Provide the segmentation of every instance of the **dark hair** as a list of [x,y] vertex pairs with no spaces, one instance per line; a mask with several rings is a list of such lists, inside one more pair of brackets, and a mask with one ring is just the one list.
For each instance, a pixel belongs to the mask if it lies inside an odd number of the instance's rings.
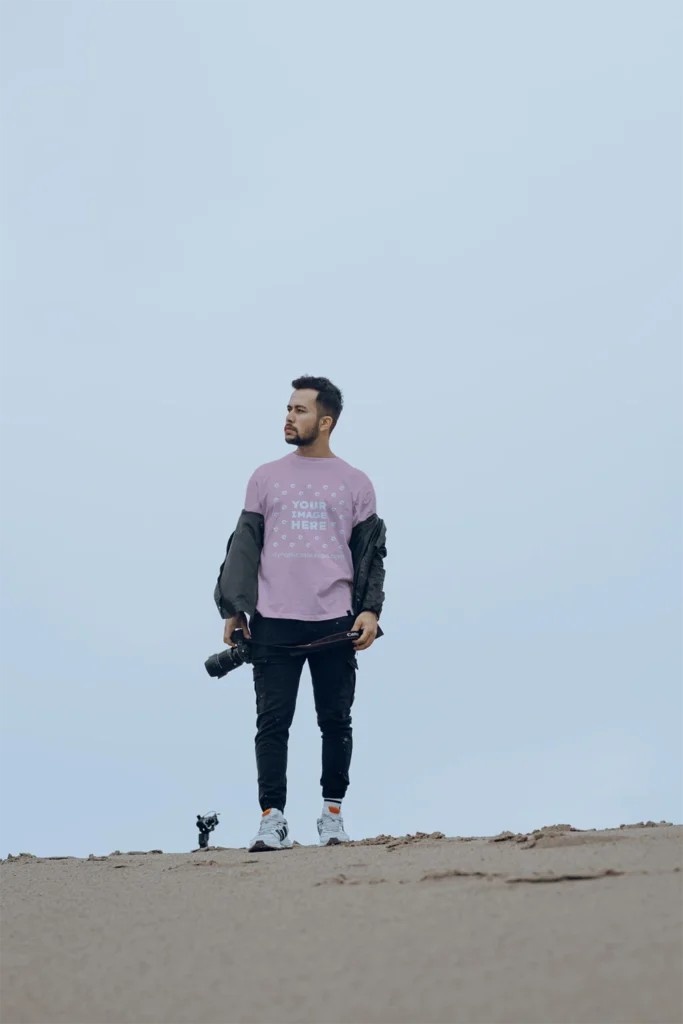
[[303,376],[292,381],[292,387],[296,390],[310,389],[318,392],[316,402],[318,409],[319,418],[324,415],[331,416],[333,421],[331,431],[336,424],[343,408],[343,394],[327,377]]

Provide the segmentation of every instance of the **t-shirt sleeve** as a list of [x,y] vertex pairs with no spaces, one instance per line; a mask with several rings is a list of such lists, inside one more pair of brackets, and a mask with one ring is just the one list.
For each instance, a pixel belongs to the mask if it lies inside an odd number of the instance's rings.
[[367,476],[363,475],[361,479],[354,506],[353,523],[354,527],[376,513],[376,497],[374,488],[370,480]]
[[257,470],[251,477],[247,486],[244,507],[244,511],[264,514],[262,496],[262,491],[260,475]]

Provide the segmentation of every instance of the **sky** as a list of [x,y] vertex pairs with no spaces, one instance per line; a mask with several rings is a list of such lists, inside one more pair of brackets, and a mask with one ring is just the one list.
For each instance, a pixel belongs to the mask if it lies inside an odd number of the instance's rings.
[[[593,829],[646,819],[683,821],[681,274],[683,267],[682,5],[674,2],[194,2],[3,2],[1,6],[1,272],[2,560],[0,853],[51,855],[194,847],[196,814],[219,810],[218,845],[243,847],[258,829],[253,682],[247,666],[218,682],[205,674],[203,660],[224,645],[212,589],[252,471],[287,452],[281,430],[294,376],[328,375],[346,395],[333,450],[372,478],[389,535],[383,637],[361,658],[354,717],[355,749],[344,819],[352,837],[439,830],[449,835],[486,835],[562,822]],[[306,670],[290,742],[288,818],[294,840],[313,843],[320,809],[320,744]]]

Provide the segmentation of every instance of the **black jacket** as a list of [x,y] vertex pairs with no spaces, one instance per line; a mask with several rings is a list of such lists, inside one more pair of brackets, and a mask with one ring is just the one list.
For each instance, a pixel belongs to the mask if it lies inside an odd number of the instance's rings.
[[[234,532],[229,539],[224,560],[220,568],[214,598],[222,618],[226,619],[238,613],[254,615],[258,596],[258,572],[264,540],[264,517],[259,513],[243,511]],[[384,522],[375,514],[353,528],[350,540],[354,571],[352,594],[353,614],[366,610],[381,614],[384,598],[383,588],[385,573],[383,561],[386,556],[386,528]]]

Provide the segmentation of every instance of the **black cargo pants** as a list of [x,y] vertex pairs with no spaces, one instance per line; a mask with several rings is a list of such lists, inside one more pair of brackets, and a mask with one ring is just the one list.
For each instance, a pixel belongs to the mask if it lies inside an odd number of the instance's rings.
[[313,642],[326,636],[351,629],[355,620],[353,615],[331,620],[311,622],[287,619],[265,618],[256,613],[250,624],[253,647],[253,666],[257,711],[257,730],[255,742],[260,804],[262,810],[274,808],[284,811],[287,793],[286,776],[289,732],[295,710],[299,684],[304,662],[309,660],[317,718],[322,736],[322,798],[342,800],[348,788],[352,746],[351,708],[354,700],[357,662],[353,646],[336,648],[302,657],[292,657],[286,652],[270,650],[267,645],[293,645]]

